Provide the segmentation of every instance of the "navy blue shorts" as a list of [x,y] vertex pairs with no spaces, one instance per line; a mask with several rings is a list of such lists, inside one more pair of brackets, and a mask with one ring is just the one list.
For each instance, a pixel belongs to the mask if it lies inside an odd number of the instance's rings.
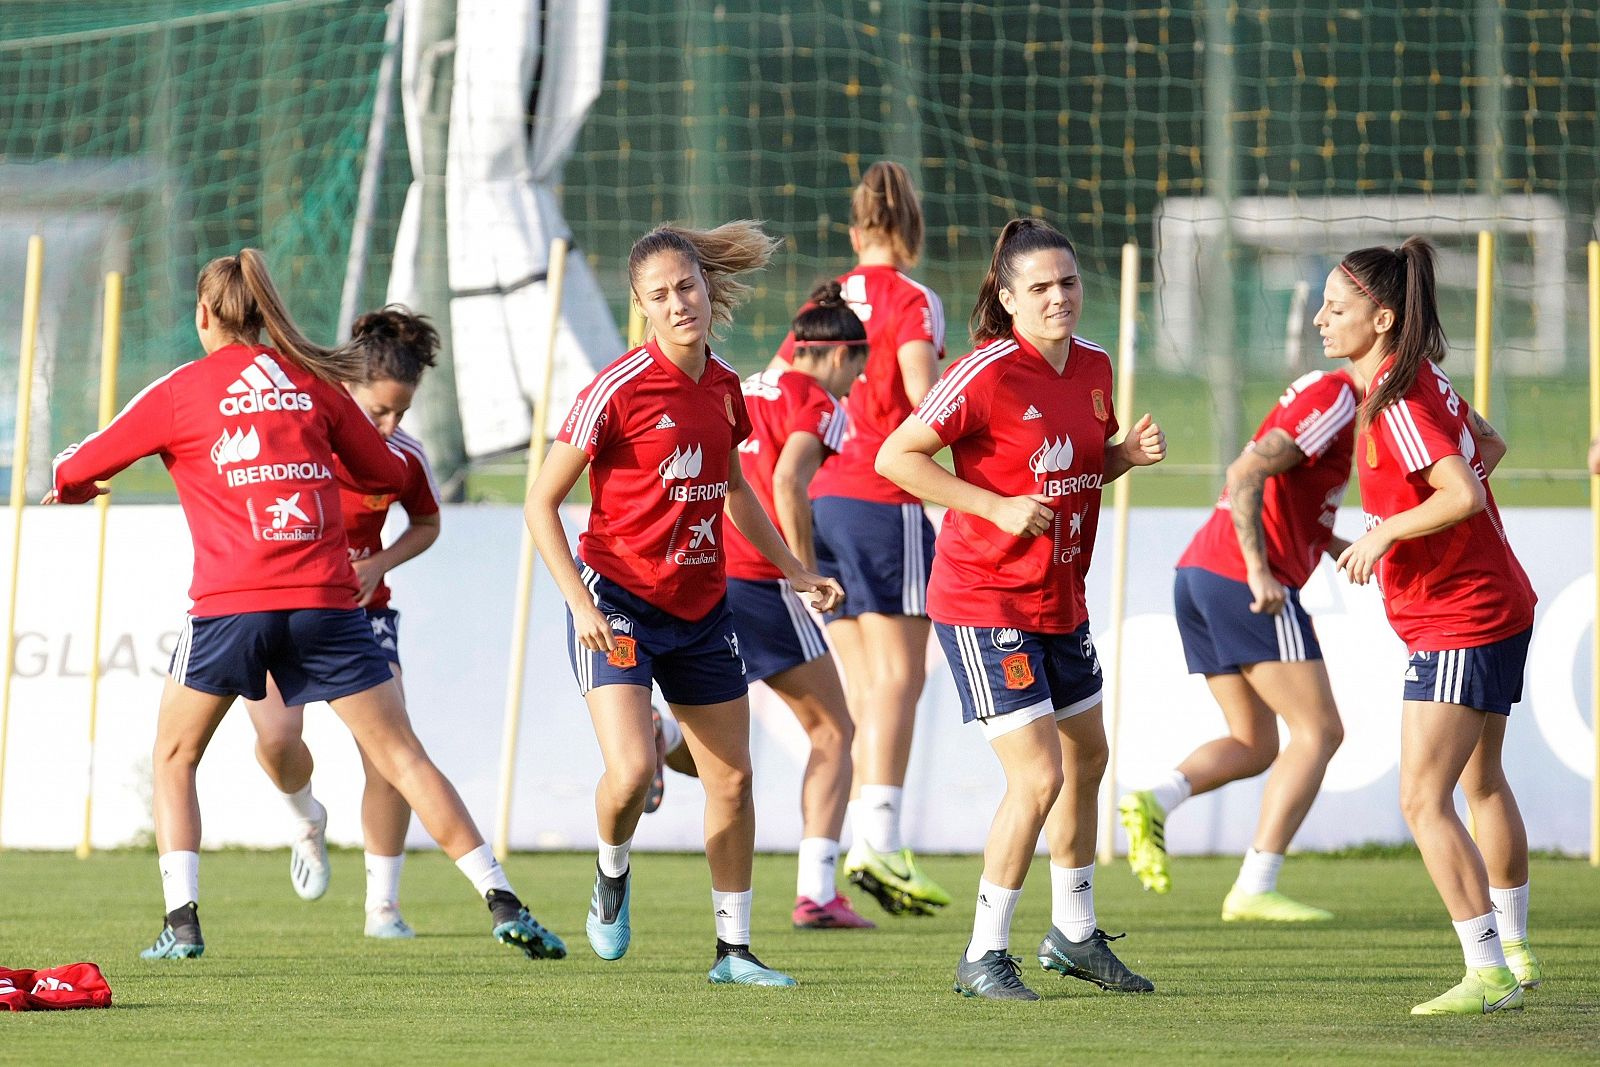
[[595,603],[607,617],[619,648],[610,653],[588,650],[577,641],[570,609],[566,615],[569,658],[582,695],[599,686],[614,684],[638,685],[648,690],[654,680],[669,703],[694,706],[720,703],[745,695],[748,690],[738,636],[726,597],[699,621],[685,621],[652,605],[577,560],[578,570]]
[[399,613],[392,609],[366,609],[365,613],[373,634],[381,652],[390,663],[400,666],[400,659],[398,653],[398,625]]
[[1189,673],[1208,675],[1240,673],[1240,667],[1262,662],[1322,660],[1323,656],[1310,618],[1300,606],[1299,589],[1285,587],[1286,599],[1280,614],[1252,613],[1249,608],[1254,599],[1247,584],[1198,567],[1178,567],[1174,584],[1175,614]]
[[337,699],[374,688],[392,677],[386,656],[376,640],[365,610],[303,609],[256,612],[210,617],[188,617],[168,669],[173,680],[189,688],[217,695],[238,695],[254,701],[264,699],[269,671],[288,707]]
[[1495,714],[1508,715],[1512,706],[1522,698],[1524,672],[1532,632],[1531,628],[1489,645],[1463,649],[1415,652],[1411,654],[1405,676],[1404,699],[1455,704]]
[[961,701],[964,722],[984,722],[1027,708],[1046,705],[1059,720],[1089,709],[1101,701],[1102,675],[1088,622],[1068,634],[1036,633],[1008,627],[988,628],[936,623],[934,627],[953,674]]
[[818,573],[839,580],[846,594],[842,607],[825,615],[826,622],[871,613],[926,617],[926,591],[934,547],[934,530],[920,504],[887,504],[830,496],[813,500],[813,526]]
[[746,580],[729,578],[727,595],[740,642],[740,650],[745,664],[747,681],[760,681],[828,654],[828,647],[821,630],[800,597],[785,580]]

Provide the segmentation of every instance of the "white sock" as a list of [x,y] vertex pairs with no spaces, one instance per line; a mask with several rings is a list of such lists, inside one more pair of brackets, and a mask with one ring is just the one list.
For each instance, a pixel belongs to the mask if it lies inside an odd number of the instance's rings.
[[1491,887],[1490,892],[1494,912],[1497,918],[1502,942],[1525,942],[1527,938],[1527,923],[1529,883],[1510,889]]
[[312,784],[308,781],[306,785],[297,792],[281,794],[290,808],[298,819],[306,823],[317,823],[325,817],[326,811],[322,804],[313,797]]
[[484,897],[490,890],[511,891],[511,887],[499,862],[495,857],[490,846],[486,843],[456,859],[455,864],[472,882],[479,895]]
[[750,945],[750,933],[753,890],[737,892],[723,892],[712,890],[712,897],[716,929],[718,939],[727,944],[745,946]]
[[989,951],[1008,948],[1011,922],[1023,889],[1007,889],[980,878],[972,939],[966,950],[966,959],[970,962],[976,961]]
[[681,727],[674,718],[664,713],[660,715],[661,730],[665,744],[665,751],[670,754],[675,751],[683,744],[684,738]]
[[617,845],[606,843],[602,837],[598,842],[598,866],[601,873],[610,878],[619,878],[628,872],[630,861],[631,838]]
[[1093,933],[1097,925],[1093,893],[1094,864],[1077,868],[1064,868],[1051,863],[1050,868],[1052,891],[1052,924],[1073,942],[1082,942]]
[[836,897],[836,868],[840,844],[834,840],[818,837],[802,839],[799,844],[798,855],[797,896],[808,898],[819,905],[826,905]]
[[1275,891],[1279,872],[1284,861],[1283,854],[1263,853],[1252,848],[1247,851],[1234,886],[1241,892],[1248,894],[1257,894]]
[[862,785],[854,810],[856,837],[879,853],[897,853],[902,847],[900,823],[900,810],[903,791],[902,787],[883,785]]
[[1501,936],[1497,928],[1494,912],[1489,913],[1467,920],[1452,923],[1462,946],[1467,968],[1472,969],[1506,965]]
[[199,854],[192,851],[173,851],[161,855],[158,860],[162,881],[165,910],[170,912],[192,902],[198,903],[198,880]]
[[367,851],[364,855],[366,876],[366,890],[365,909],[370,911],[384,903],[399,904],[399,885],[405,858],[404,854],[393,856],[380,856]]
[[1186,776],[1174,768],[1169,775],[1148,788],[1168,816],[1192,795],[1192,786]]

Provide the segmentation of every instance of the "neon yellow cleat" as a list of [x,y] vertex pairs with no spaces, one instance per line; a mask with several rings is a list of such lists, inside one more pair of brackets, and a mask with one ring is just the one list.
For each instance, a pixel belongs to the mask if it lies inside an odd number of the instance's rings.
[[1322,922],[1334,919],[1334,914],[1326,910],[1298,902],[1277,891],[1254,894],[1243,893],[1235,886],[1224,899],[1221,917],[1224,922],[1260,922],[1283,923]]
[[1129,842],[1128,859],[1131,868],[1146,890],[1164,894],[1170,891],[1171,882],[1164,836],[1165,811],[1149,791],[1137,791],[1124,795],[1119,803],[1119,814]]
[[1468,970],[1460,983],[1437,998],[1411,1008],[1412,1015],[1472,1015],[1487,1014],[1501,1010],[1523,1010],[1523,990],[1509,967],[1488,967]]
[[1538,988],[1543,980],[1541,964],[1526,940],[1516,941],[1506,940],[1503,946],[1508,965],[1518,980],[1524,990]]
[[936,908],[947,906],[951,901],[950,895],[920,870],[910,849],[903,848],[893,853],[879,853],[864,842],[858,840],[848,852],[845,864],[845,873],[849,881],[874,898],[890,914],[908,914],[931,915]]

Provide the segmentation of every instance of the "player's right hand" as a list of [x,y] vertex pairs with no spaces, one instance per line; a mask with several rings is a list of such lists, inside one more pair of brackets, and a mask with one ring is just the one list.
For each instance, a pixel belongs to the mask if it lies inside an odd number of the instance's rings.
[[1253,598],[1250,608],[1251,613],[1277,615],[1282,612],[1286,597],[1285,589],[1269,571],[1258,574],[1252,573],[1247,576],[1247,582]]
[[617,648],[611,627],[605,616],[591,600],[572,606],[574,632],[582,646],[593,651],[610,653]]
[[1019,537],[1032,537],[1048,532],[1056,514],[1048,505],[1052,498],[1038,495],[1022,496],[1001,498],[988,517],[998,528],[1011,535]]

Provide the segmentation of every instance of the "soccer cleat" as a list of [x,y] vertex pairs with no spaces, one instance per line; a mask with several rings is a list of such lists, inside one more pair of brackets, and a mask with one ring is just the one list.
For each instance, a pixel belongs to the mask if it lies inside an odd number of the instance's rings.
[[364,932],[367,937],[382,939],[410,939],[415,937],[415,932],[404,920],[394,902],[386,901],[366,911],[365,927]]
[[645,798],[644,813],[649,814],[659,809],[663,800],[665,783],[664,772],[666,764],[667,749],[662,727],[660,710],[651,707],[654,738],[655,765],[653,777]]
[[1119,803],[1119,816],[1128,838],[1128,860],[1131,868],[1146,890],[1164,894],[1170,891],[1171,881],[1164,837],[1164,821],[1166,813],[1150,791],[1144,790],[1123,795]]
[[773,987],[791,987],[799,985],[792,976],[768,967],[753,955],[748,946],[728,944],[718,939],[716,962],[708,974],[710,984],[734,984]]
[[631,868],[618,878],[611,878],[599,872],[597,867],[597,874],[585,927],[589,942],[596,954],[607,961],[621,958],[627,952],[631,939],[630,907],[631,895]]
[[806,896],[797,897],[792,915],[792,922],[795,929],[874,929],[875,924],[861,916],[853,909],[848,898],[842,895],[837,895],[825,905],[819,905]]
[[1542,965],[1525,939],[1518,941],[1507,940],[1502,943],[1508,965],[1524,990],[1538,988],[1542,983]]
[[1110,935],[1097,928],[1085,941],[1073,942],[1057,928],[1053,926],[1038,947],[1037,957],[1045,970],[1088,981],[1106,990],[1125,992],[1151,992],[1155,987],[1150,980],[1129,970],[1108,946],[1108,941],[1121,939],[1126,934]]
[[568,954],[563,940],[536,921],[513,892],[490,889],[485,895],[485,900],[491,912],[494,923],[492,934],[499,943],[517,947],[530,958],[563,959]]
[[165,914],[163,930],[153,944],[140,952],[140,957],[147,960],[197,958],[202,956],[205,948],[198,918],[196,903],[190,902]]
[[1004,949],[992,949],[975,961],[969,961],[963,953],[956,970],[954,990],[966,997],[1005,1000],[1038,1001],[1040,996],[1025,985],[1021,978],[1020,960],[1016,957],[1008,955]]
[[291,847],[290,866],[291,882],[297,895],[307,901],[319,899],[327,892],[330,879],[330,868],[326,844],[327,812],[325,808],[317,821],[305,824]]
[[849,881],[874,898],[890,914],[933,915],[936,908],[947,906],[951,900],[948,893],[921,872],[910,849],[904,848],[892,853],[880,853],[858,839],[846,856],[845,873]]
[[1253,894],[1244,893],[1234,886],[1224,899],[1221,916],[1224,922],[1259,922],[1282,923],[1319,922],[1333,920],[1334,914],[1326,910],[1298,902],[1276,891]]
[[1522,1010],[1524,1003],[1523,988],[1509,967],[1494,966],[1469,969],[1460,983],[1438,997],[1413,1007],[1410,1012],[1414,1015],[1484,1015],[1501,1010]]

